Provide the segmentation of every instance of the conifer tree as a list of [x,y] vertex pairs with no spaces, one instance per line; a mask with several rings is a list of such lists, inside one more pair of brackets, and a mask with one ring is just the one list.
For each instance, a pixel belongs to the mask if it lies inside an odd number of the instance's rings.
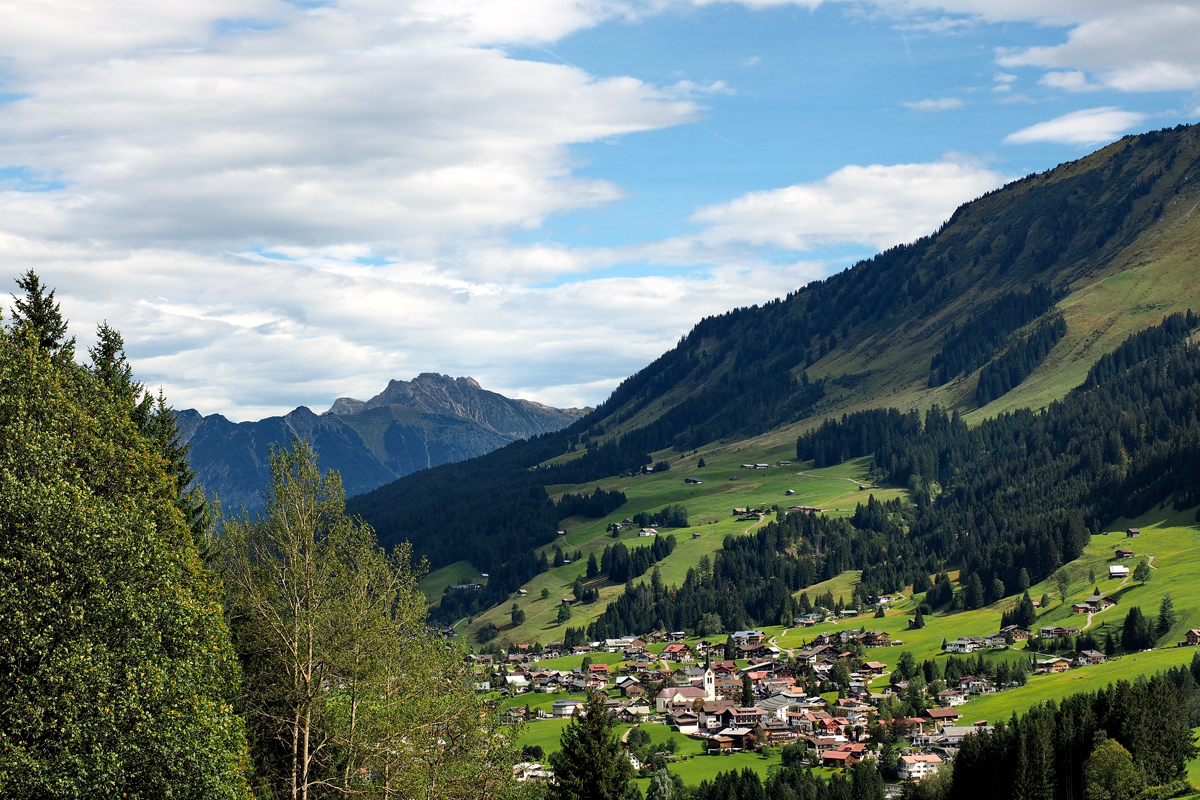
[[26,325],[31,330],[40,349],[51,354],[62,354],[69,358],[73,357],[75,341],[74,337],[67,339],[67,322],[62,316],[59,305],[54,300],[55,290],[48,291],[34,271],[30,269],[16,280],[18,287],[26,293],[23,299],[14,295],[13,328],[18,329]]
[[639,794],[631,780],[633,772],[632,765],[624,753],[615,730],[616,720],[605,707],[606,694],[599,692],[589,692],[583,706],[564,729],[560,739],[560,750],[550,755],[549,762],[556,778],[550,790],[551,800],[633,800]]

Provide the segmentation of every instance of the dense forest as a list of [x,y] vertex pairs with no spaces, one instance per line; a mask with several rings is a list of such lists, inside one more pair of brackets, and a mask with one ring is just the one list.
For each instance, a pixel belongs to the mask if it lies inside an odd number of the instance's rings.
[[972,315],[962,326],[952,325],[946,335],[942,348],[932,359],[929,386],[940,386],[961,375],[967,374],[987,363],[1004,344],[1010,334],[1045,313],[1055,301],[1054,293],[1047,286],[1038,284],[1026,292],[1015,291],[1007,293]]
[[1017,340],[1003,353],[983,366],[980,371],[975,399],[978,406],[983,406],[1004,395],[1022,383],[1047,357],[1052,349],[1067,333],[1066,323],[1061,313],[1055,313],[1042,320],[1030,334]]
[[[742,308],[701,320],[676,346],[622,383],[602,405],[567,429],[515,443],[480,458],[423,471],[350,500],[350,509],[372,523],[387,546],[406,540],[436,568],[464,558],[491,577],[478,602],[485,606],[501,602],[537,572],[532,551],[553,539],[559,516],[544,487],[585,484],[609,476],[635,472],[652,463],[651,454],[670,448],[681,453],[719,439],[754,435],[794,420],[819,414],[845,390],[840,379],[811,379],[805,370],[874,336],[892,337],[896,330],[921,331],[942,339],[939,365],[958,375],[968,363],[980,366],[1008,346],[1014,349],[996,365],[996,392],[1033,367],[1046,337],[1022,344],[1009,342],[1012,333],[1045,312],[1070,282],[1101,269],[1118,249],[1134,241],[1162,216],[1164,204],[1192,187],[1189,176],[1200,160],[1193,127],[1181,127],[1128,138],[1072,166],[1026,177],[960,208],[939,231],[909,244],[898,246],[762,306]],[[990,302],[991,315],[970,314]]]

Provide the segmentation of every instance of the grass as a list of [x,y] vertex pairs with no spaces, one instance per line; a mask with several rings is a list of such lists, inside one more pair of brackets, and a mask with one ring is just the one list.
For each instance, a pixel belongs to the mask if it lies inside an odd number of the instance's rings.
[[[629,548],[649,546],[649,541],[632,528],[621,531],[617,540],[604,532],[610,524],[644,511],[652,512],[668,504],[683,503],[688,509],[691,528],[659,529],[661,535],[674,534],[678,543],[674,552],[659,565],[666,584],[682,584],[688,569],[696,567],[704,556],[713,557],[727,536],[745,536],[774,518],[770,514],[761,522],[740,522],[732,515],[732,508],[807,505],[828,509],[828,514],[848,515],[871,494],[882,500],[904,495],[902,490],[882,487],[860,492],[859,485],[868,485],[869,459],[859,459],[826,469],[812,470],[798,464],[761,470],[740,470],[741,463],[774,463],[780,460],[795,460],[794,445],[752,452],[737,446],[705,451],[706,468],[697,468],[698,455],[676,461],[671,471],[644,476],[611,478],[579,486],[551,486],[547,490],[556,497],[565,492],[591,491],[595,486],[623,491],[629,502],[603,519],[566,518],[559,526],[567,534],[541,549],[552,559],[555,545],[561,546],[569,556],[580,549],[582,560],[540,574],[524,585],[529,595],[515,598],[478,616],[467,629],[468,636],[489,620],[500,628],[502,640],[533,643],[561,640],[566,627],[587,626],[624,588],[601,578],[586,581],[586,562],[589,555],[599,556],[604,547],[621,540]],[[561,599],[570,595],[576,578],[599,590],[600,600],[589,606],[574,605],[571,620],[560,626],[556,620]],[[514,628],[509,617],[513,601],[527,614],[525,623]],[[705,482],[698,485],[683,484],[684,477],[699,477]],[[786,496],[790,488],[797,494]]]
[[467,561],[459,561],[440,568],[431,572],[422,579],[419,584],[419,589],[430,601],[435,603],[439,601],[446,587],[455,584],[478,582],[482,581],[482,574]]

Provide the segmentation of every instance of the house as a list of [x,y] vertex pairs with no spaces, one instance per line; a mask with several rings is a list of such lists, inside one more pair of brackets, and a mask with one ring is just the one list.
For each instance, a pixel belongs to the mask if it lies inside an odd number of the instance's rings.
[[1185,640],[1188,645],[1193,646],[1200,645],[1200,628],[1192,629],[1186,632],[1185,636]]
[[991,726],[957,726],[943,725],[937,738],[939,742],[951,746],[957,746],[961,744],[963,739],[967,736],[977,732],[986,732],[992,730]]
[[729,636],[733,644],[740,647],[747,646],[757,646],[762,644],[765,639],[765,633],[760,630],[738,630]]
[[785,496],[793,496],[796,494],[795,490],[791,489],[789,489],[785,491]]
[[944,708],[931,708],[925,711],[925,716],[937,723],[944,723],[953,721],[958,719],[961,715],[954,707],[946,707]]
[[1027,640],[1030,636],[1030,631],[1018,625],[1014,624],[1001,628],[1000,633],[1006,636],[1011,635],[1014,641],[1018,641]]
[[1130,570],[1127,566],[1119,565],[1111,565],[1109,568],[1109,579],[1127,579],[1130,575]]
[[650,537],[657,536],[657,531],[652,528],[644,528],[639,531],[639,537]]
[[792,465],[792,461],[781,460],[776,462],[776,467],[787,467]]
[[734,738],[717,734],[707,740],[707,747],[710,754],[716,752],[732,752],[734,747]]
[[984,637],[984,646],[988,648],[1002,648],[1007,647],[1007,641],[1006,636],[1002,633],[995,633]]
[[879,662],[868,661],[861,664],[858,671],[861,673],[875,676],[882,675],[886,669],[886,664]]
[[676,714],[673,718],[679,732],[686,735],[698,733],[698,716],[693,713],[685,712]]
[[557,532],[557,536],[564,536],[566,535],[566,531],[564,530],[558,530]]
[[1139,528],[1131,528],[1133,527],[1127,529],[1126,534],[1126,538],[1139,538],[1141,533]]
[[702,534],[698,532],[693,532],[691,536],[692,539],[697,539],[701,538]]
[[1115,557],[1119,559],[1126,559],[1133,558],[1134,554],[1133,549],[1119,548],[1114,551]]
[[663,659],[679,662],[678,661],[691,658],[690,649],[686,643],[672,643],[665,646],[662,652]]
[[822,756],[822,765],[828,767],[847,767],[859,762],[862,757],[856,757],[856,754],[839,749],[825,752]]
[[890,635],[884,631],[867,631],[860,637],[860,643],[865,647],[883,647],[890,646],[894,643],[890,639]]
[[750,728],[741,728],[727,727],[719,732],[718,737],[726,737],[732,740],[732,749],[737,750],[743,750],[752,749],[755,739],[753,732]]
[[701,479],[689,477],[684,479],[685,484],[693,485],[702,484],[703,482]]
[[621,688],[621,692],[624,697],[633,698],[644,696],[646,693],[646,688],[636,681],[624,684]]
[[919,781],[925,777],[936,772],[943,762],[941,758],[935,754],[902,755],[898,767],[898,776],[902,781],[906,780]]
[[670,687],[662,689],[656,696],[656,708],[661,713],[666,711],[668,704],[675,702],[693,703],[697,699],[702,700],[707,699],[705,690],[701,688],[688,686],[689,687]]
[[1040,629],[1040,636],[1043,638],[1056,638],[1066,636],[1074,636],[1079,633],[1079,629],[1072,626],[1047,626]]
[[946,653],[961,654],[968,654],[977,651],[980,647],[980,643],[971,638],[962,638],[947,642],[944,649]]
[[1107,659],[1103,653],[1095,650],[1085,650],[1075,654],[1071,661],[1072,664],[1077,667],[1088,666],[1105,663]]
[[523,597],[528,595],[528,590],[524,589],[518,589],[517,593],[519,597],[520,596]]
[[555,718],[565,718],[574,716],[583,706],[583,701],[576,699],[561,699],[554,701],[552,708],[552,713]]
[[1037,671],[1045,673],[1060,673],[1069,670],[1071,662],[1065,658],[1059,657],[1037,661]]
[[937,701],[948,707],[952,707],[964,704],[967,700],[966,696],[961,690],[953,689],[946,689],[936,694]]
[[755,469],[768,469],[771,465],[764,463],[757,463],[753,465]]
[[1092,612],[1099,612],[1116,605],[1117,601],[1110,597],[1102,595],[1095,595],[1083,601],[1082,605],[1087,606],[1088,610]]

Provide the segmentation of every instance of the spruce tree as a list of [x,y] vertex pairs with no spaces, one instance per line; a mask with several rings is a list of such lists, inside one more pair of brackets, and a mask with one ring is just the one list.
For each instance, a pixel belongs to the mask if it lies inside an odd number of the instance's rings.
[[34,271],[30,269],[16,280],[18,287],[26,293],[23,299],[14,295],[13,327],[18,330],[25,325],[31,330],[40,349],[51,354],[63,354],[68,358],[73,357],[75,338],[66,339],[67,322],[62,316],[59,305],[54,300],[55,290],[48,291]]
[[742,683],[741,702],[742,707],[753,707],[755,700],[752,681],[749,674],[744,674]]
[[1173,605],[1173,599],[1169,593],[1164,595],[1161,600],[1157,623],[1157,633],[1160,638],[1167,635],[1175,623],[1177,618]]
[[633,800],[639,794],[631,780],[633,773],[632,764],[624,753],[615,730],[616,720],[605,707],[606,693],[590,691],[582,708],[564,729],[560,739],[560,749],[549,756],[549,763],[554,772],[555,779],[548,792],[552,800]]

